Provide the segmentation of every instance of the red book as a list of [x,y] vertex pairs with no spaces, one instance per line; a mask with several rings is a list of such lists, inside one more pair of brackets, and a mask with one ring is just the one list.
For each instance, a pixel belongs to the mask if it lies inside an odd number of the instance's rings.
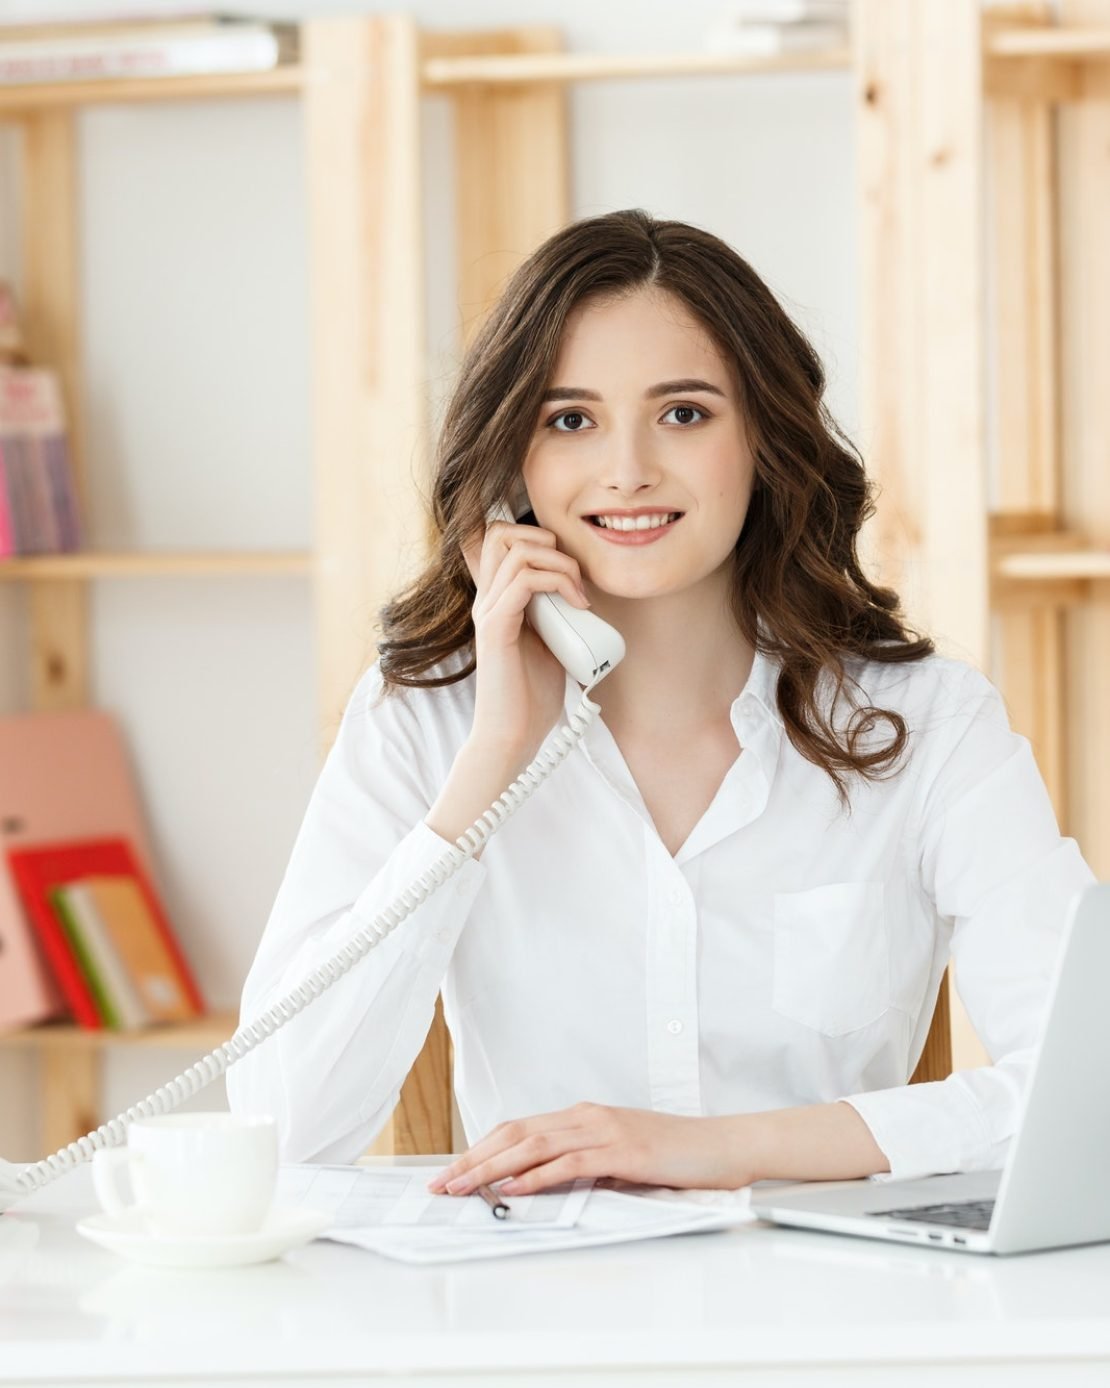
[[72,951],[49,897],[52,889],[93,876],[125,876],[135,879],[163,944],[172,961],[183,992],[197,1015],[205,1013],[204,1001],[148,877],[125,838],[103,838],[8,849],[10,868],[30,921],[39,936],[44,955],[78,1024],[96,1030],[104,1025],[92,991]]

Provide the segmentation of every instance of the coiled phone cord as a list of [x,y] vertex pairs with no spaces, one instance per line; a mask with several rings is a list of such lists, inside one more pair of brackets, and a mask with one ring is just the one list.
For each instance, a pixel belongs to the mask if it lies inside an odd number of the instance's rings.
[[569,724],[553,733],[554,746],[545,747],[493,805],[458,838],[453,846],[369,924],[361,928],[326,962],[255,1020],[240,1026],[228,1040],[166,1084],[120,1114],[46,1158],[22,1168],[14,1179],[14,1195],[25,1195],[50,1183],[101,1149],[122,1144],[132,1120],[168,1113],[212,1082],[331,987],[473,856],[577,745],[600,710],[588,697],[596,681],[585,688],[579,708],[570,715]]

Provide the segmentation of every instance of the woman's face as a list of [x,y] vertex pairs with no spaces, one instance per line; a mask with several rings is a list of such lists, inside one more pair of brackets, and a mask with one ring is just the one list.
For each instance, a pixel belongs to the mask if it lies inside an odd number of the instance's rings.
[[[558,547],[578,560],[587,583],[614,597],[643,598],[680,592],[697,585],[729,563],[749,504],[754,468],[733,377],[708,333],[682,302],[664,291],[644,289],[622,297],[584,302],[568,319],[553,376],[538,416],[522,473],[538,522],[556,535]],[[654,528],[629,531],[615,527],[640,517]]]

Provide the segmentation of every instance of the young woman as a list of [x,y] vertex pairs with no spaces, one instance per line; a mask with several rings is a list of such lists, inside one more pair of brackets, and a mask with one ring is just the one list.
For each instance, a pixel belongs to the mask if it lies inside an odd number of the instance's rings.
[[[855,538],[871,504],[863,464],[824,409],[821,362],[753,269],[721,240],[691,226],[628,210],[575,223],[552,237],[516,273],[466,357],[443,427],[434,482],[435,556],[421,579],[384,609],[380,659],[358,684],[314,793],[242,998],[244,1020],[273,1003],[423,874],[505,789],[578,707],[581,691],[523,619],[533,593],[555,592],[618,628],[628,654],[590,695],[601,710],[581,744],[473,859],[315,1004],[228,1074],[232,1108],[277,1114],[286,1160],[346,1161],[358,1156],[387,1120],[443,992],[467,1150],[436,1185],[459,1193],[507,1177],[506,1191],[533,1192],[576,1176],[609,1176],[674,1187],[739,1187],[758,1179],[904,1176],[999,1165],[1013,1129],[1068,901],[1093,878],[1072,840],[1062,840],[1027,742],[1010,731],[1001,698],[984,675],[906,631],[894,592],[872,585],[859,566]],[[909,1088],[949,956],[965,1003],[994,1064]],[[484,523],[524,480],[536,524]]]

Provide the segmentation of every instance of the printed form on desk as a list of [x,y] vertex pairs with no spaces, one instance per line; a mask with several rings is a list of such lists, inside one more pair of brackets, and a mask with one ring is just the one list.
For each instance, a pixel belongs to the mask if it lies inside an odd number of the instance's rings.
[[443,1167],[437,1164],[392,1167],[285,1165],[279,1171],[277,1203],[321,1209],[332,1214],[335,1221],[321,1236],[411,1263],[431,1263],[507,1256],[512,1254],[571,1249],[692,1232],[717,1230],[752,1221],[747,1192],[676,1191],[630,1185],[619,1181],[578,1180],[532,1196],[502,1196],[511,1213],[498,1220],[480,1196],[435,1195],[426,1190],[427,1181]]

